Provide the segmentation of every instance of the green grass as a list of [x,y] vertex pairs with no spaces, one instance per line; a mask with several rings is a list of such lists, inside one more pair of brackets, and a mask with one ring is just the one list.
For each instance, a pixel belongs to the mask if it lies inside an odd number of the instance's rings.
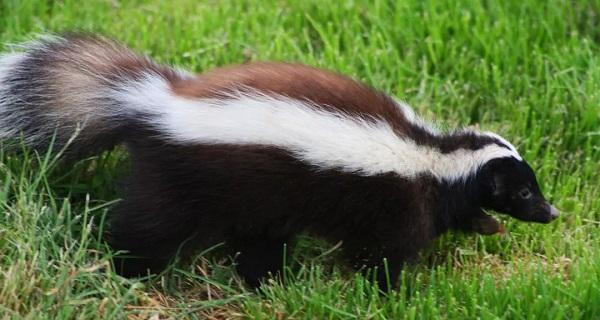
[[189,318],[430,319],[435,318],[600,319],[600,1],[556,1],[534,0],[487,1],[322,1],[54,1],[0,0],[0,43],[16,43],[42,33],[81,30],[108,34],[161,61],[201,72],[215,66],[252,60],[280,60],[297,61],[344,72],[408,101],[425,117],[438,120],[449,127],[473,125],[496,131],[512,141],[535,168],[546,195],[564,213],[559,220],[549,225],[526,224],[506,218],[508,234],[502,236],[446,235],[425,252],[420,264],[403,271],[401,289],[384,296],[366,279],[335,263],[334,246],[305,238],[286,287],[274,282],[264,285],[261,295],[247,290],[233,274],[227,259],[208,254],[176,265],[162,275],[141,281],[118,278],[109,265],[112,252],[103,241],[103,223],[107,210],[118,198],[118,183],[127,170],[127,157],[122,149],[67,166],[46,155],[25,151],[18,154],[0,151],[0,318],[13,319],[127,318]]

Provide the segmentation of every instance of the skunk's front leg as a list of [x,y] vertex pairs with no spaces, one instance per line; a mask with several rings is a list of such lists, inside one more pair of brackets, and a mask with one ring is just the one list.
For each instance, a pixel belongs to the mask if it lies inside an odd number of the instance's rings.
[[228,242],[230,249],[237,255],[236,268],[239,275],[253,288],[259,287],[261,282],[270,275],[274,277],[281,276],[284,262],[284,250],[289,257],[289,246],[285,245],[289,243],[289,237],[270,237],[265,234],[260,236],[246,237],[237,237]]
[[480,211],[475,215],[471,217],[465,222],[464,227],[464,231],[472,231],[483,235],[487,235],[500,234],[505,232],[503,225],[497,220],[493,217],[482,211]]
[[399,223],[384,224],[355,232],[344,240],[343,252],[353,267],[360,269],[376,280],[382,290],[397,288],[398,277],[404,265],[417,262],[419,251],[429,244],[434,237],[427,223],[409,226],[400,219]]

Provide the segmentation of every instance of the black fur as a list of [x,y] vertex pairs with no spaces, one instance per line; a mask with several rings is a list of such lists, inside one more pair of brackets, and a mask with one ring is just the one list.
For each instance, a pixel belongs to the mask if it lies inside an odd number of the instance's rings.
[[287,243],[300,232],[305,230],[333,241],[343,240],[345,254],[354,266],[377,266],[386,256],[395,271],[402,263],[415,257],[420,249],[462,217],[443,218],[453,203],[463,201],[449,199],[453,194],[427,177],[418,183],[410,183],[393,174],[370,177],[363,177],[346,173],[318,170],[298,161],[283,151],[267,147],[245,146],[192,146],[188,147],[164,145],[159,149],[154,146],[161,142],[142,139],[129,144],[133,157],[133,172],[125,200],[116,210],[111,223],[111,237],[116,248],[126,250],[147,259],[124,261],[124,274],[133,274],[145,268],[137,264],[148,264],[151,268],[158,261],[166,262],[185,239],[191,248],[208,247],[223,241],[228,244],[231,253],[241,252],[238,270],[252,284],[269,271],[277,272],[281,267],[283,243]]
[[[299,232],[306,231],[334,242],[343,241],[343,254],[354,267],[382,267],[383,258],[387,259],[392,279],[396,276],[403,264],[412,261],[418,256],[418,252],[438,236],[450,229],[479,231],[470,224],[488,217],[482,210],[488,203],[482,203],[482,180],[475,176],[459,184],[441,183],[432,178],[424,176],[412,182],[393,174],[366,177],[337,171],[318,170],[297,160],[282,150],[258,146],[174,146],[161,141],[149,139],[144,135],[128,144],[133,157],[133,172],[125,200],[116,210],[111,223],[111,236],[115,247],[145,258],[129,259],[121,261],[122,272],[127,275],[135,275],[146,270],[159,271],[183,242],[187,244],[184,250],[206,247],[225,241],[231,254],[240,253],[238,272],[253,286],[268,272],[275,273],[281,269],[283,244],[290,242]],[[484,168],[481,174],[486,175],[490,169]]]

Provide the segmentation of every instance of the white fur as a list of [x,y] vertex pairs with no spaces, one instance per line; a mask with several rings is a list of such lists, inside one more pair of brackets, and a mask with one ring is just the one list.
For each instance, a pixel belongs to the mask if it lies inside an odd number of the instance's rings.
[[12,52],[0,55],[0,138],[13,135],[14,133],[15,124],[18,120],[15,115],[5,114],[5,110],[4,106],[9,104],[9,99],[15,99],[6,93],[7,85],[5,82],[10,71],[17,69],[19,64],[25,57],[25,53]]
[[258,94],[237,94],[227,99],[189,99],[173,94],[164,79],[149,75],[143,82],[131,82],[112,95],[134,111],[140,111],[156,115],[148,121],[173,142],[188,144],[258,144],[276,146],[287,150],[303,161],[325,169],[335,168],[364,175],[372,175],[389,172],[394,172],[404,177],[412,179],[422,174],[429,174],[440,180],[454,181],[464,179],[489,160],[504,157],[520,158],[517,152],[492,144],[476,151],[460,149],[445,155],[434,148],[418,145],[413,141],[395,134],[390,125],[383,121],[374,122],[358,118],[317,109],[308,103],[281,96]]
[[487,131],[483,132],[480,134],[485,135],[494,138],[498,140],[504,144],[512,150],[510,151],[513,151],[515,155],[514,156],[517,160],[522,161],[522,157],[519,154],[516,148],[509,142],[505,139],[499,135],[495,133]]

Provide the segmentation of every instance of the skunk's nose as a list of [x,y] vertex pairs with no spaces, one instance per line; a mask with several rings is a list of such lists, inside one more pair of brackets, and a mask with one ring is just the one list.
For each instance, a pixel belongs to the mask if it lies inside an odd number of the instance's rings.
[[559,216],[559,212],[555,207],[550,204],[547,203],[546,205],[547,207],[548,213],[549,211],[550,220],[554,220],[555,219]]

